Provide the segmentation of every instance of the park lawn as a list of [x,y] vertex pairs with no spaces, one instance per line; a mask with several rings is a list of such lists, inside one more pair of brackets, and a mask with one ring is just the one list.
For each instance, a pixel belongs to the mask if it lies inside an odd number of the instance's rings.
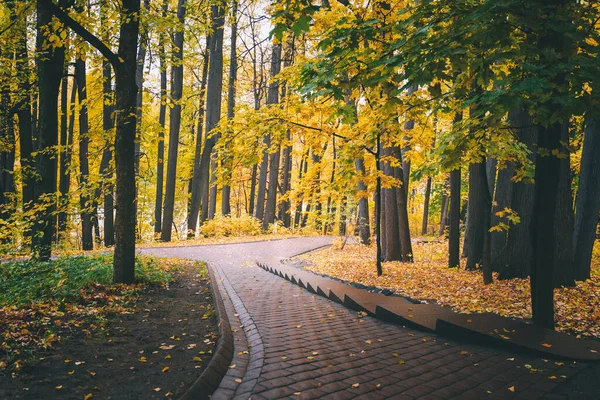
[[[463,313],[474,313],[491,312],[506,316],[524,319],[531,318],[531,309],[529,279],[496,280],[490,285],[484,285],[481,272],[464,270],[464,259],[461,268],[447,268],[447,241],[422,242],[413,245],[415,263],[387,262],[383,263],[383,276],[377,277],[375,262],[376,250],[374,246],[365,246],[354,244],[347,244],[341,250],[341,241],[330,248],[302,256],[306,261],[306,269],[346,281],[388,289],[400,295],[419,300],[428,300],[452,307],[455,311]],[[600,338],[600,243],[596,242],[592,264],[592,278],[584,282],[577,282],[576,287],[555,289],[556,330],[581,337],[591,337]]]

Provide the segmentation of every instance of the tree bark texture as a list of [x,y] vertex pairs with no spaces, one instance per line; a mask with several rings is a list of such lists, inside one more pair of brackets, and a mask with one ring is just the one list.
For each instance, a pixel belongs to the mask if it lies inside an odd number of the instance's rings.
[[449,216],[449,267],[460,267],[460,262],[460,202],[461,180],[461,172],[460,168],[450,171],[450,183]]
[[79,106],[79,157],[80,175],[79,179],[80,201],[80,210],[82,234],[82,250],[93,250],[93,233],[92,212],[89,182],[89,161],[88,157],[89,141],[89,129],[87,99],[87,84],[85,55],[78,54],[75,64],[75,75],[77,83]]
[[186,8],[185,5],[185,0],[178,0],[177,17],[180,24],[177,29],[174,36],[174,46],[172,52],[171,83],[171,100],[173,105],[170,111],[169,122],[169,141],[165,195],[162,227],[161,236],[162,241],[171,241],[174,214],[178,153],[179,137],[181,121],[181,107],[183,88],[183,68],[184,22]]
[[[155,203],[154,230],[155,234],[160,234],[162,230],[163,187],[164,183],[164,143],[166,115],[167,91],[167,67],[165,47],[166,38],[164,33],[160,33],[159,38],[158,50],[160,73],[160,95],[159,118],[159,127],[157,149],[157,175],[155,195]],[[162,9],[162,17],[165,18],[168,10],[168,4],[167,0],[163,0]],[[201,129],[198,134],[201,135]]]
[[[37,155],[35,159],[36,171],[42,179],[36,182],[34,193],[34,203],[40,210],[33,229],[36,233],[32,239],[32,255],[34,259],[45,261],[50,259],[51,254],[54,219],[53,214],[55,207],[54,193],[56,189],[56,159],[55,155],[58,138],[58,101],[59,87],[62,76],[65,57],[65,47],[52,47],[48,42],[48,37],[45,33],[56,33],[52,23],[53,14],[48,6],[37,0],[37,43],[38,59],[39,117],[38,126],[39,132],[37,144]],[[64,2],[60,1],[59,5],[64,7]]]
[[139,29],[139,21],[136,17],[140,10],[140,0],[122,0],[123,23],[120,28],[120,36],[118,54],[123,61],[115,70],[116,78],[116,125],[115,148],[116,184],[115,248],[114,253],[113,280],[117,283],[133,283],[135,279],[135,248],[137,211],[136,206],[135,144],[136,134],[136,98],[138,89],[135,81],[136,65],[136,54]]
[[590,278],[592,250],[596,236],[596,230],[600,208],[600,125],[598,120],[590,118],[586,123],[579,180],[579,186],[576,199],[573,242],[574,256],[573,267],[575,280],[585,280]]

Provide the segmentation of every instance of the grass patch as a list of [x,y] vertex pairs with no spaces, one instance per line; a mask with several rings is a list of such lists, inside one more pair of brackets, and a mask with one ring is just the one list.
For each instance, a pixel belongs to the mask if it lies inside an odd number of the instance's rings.
[[[63,301],[76,297],[85,286],[91,284],[110,285],[112,281],[112,272],[113,255],[96,255],[92,256],[63,257],[47,262],[39,262],[25,261],[0,264],[0,306],[21,305],[46,300]],[[157,264],[155,260],[149,257],[137,257],[135,266],[137,280],[141,283],[155,285],[166,283],[171,279],[171,275]]]

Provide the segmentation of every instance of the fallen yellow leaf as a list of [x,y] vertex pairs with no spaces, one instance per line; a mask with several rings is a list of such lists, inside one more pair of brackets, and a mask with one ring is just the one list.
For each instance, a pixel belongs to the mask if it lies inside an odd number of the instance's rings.
[[171,368],[167,366],[163,368],[162,371],[163,373],[169,371],[170,369]]

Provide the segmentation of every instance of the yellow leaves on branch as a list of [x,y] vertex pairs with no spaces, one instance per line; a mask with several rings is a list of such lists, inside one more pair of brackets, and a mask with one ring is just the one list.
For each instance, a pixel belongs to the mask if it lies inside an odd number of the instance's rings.
[[[455,311],[463,313],[476,313],[491,312],[504,316],[526,319],[531,317],[530,287],[528,279],[495,280],[492,285],[483,285],[480,271],[467,271],[463,268],[447,268],[447,242],[431,242],[413,244],[415,263],[387,262],[383,264],[383,276],[377,277],[375,266],[375,248],[348,244],[342,249],[330,248],[301,257],[311,261],[306,268],[312,271],[336,277],[346,281],[361,283],[365,285],[389,289],[400,295],[422,300],[435,299],[438,304],[452,307]],[[600,337],[600,244],[596,244],[592,265],[592,278],[584,282],[578,282],[576,288],[563,288],[555,290],[555,310],[558,330],[575,335]]]

